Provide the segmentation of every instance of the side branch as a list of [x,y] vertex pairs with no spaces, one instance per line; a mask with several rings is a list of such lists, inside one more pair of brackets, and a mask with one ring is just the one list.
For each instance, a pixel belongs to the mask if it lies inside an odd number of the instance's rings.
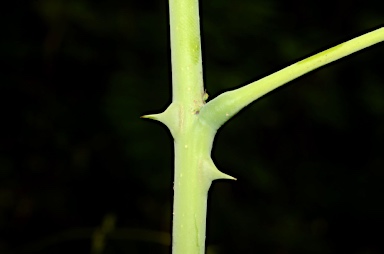
[[300,61],[270,75],[235,90],[225,92],[206,104],[200,111],[200,119],[208,124],[213,128],[217,129],[239,111],[250,103],[271,91],[294,79],[303,75],[313,70],[351,54],[380,42],[384,41],[384,27],[372,31],[326,50]]

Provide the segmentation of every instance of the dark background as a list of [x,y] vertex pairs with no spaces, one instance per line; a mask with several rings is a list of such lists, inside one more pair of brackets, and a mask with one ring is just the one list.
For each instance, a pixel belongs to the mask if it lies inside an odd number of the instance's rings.
[[[0,254],[33,253],[168,253],[172,198],[172,139],[166,128],[138,116],[163,111],[171,100],[171,83],[167,1],[24,0],[8,2],[1,16],[0,63],[0,101],[1,105],[0,160]],[[241,253],[269,253],[273,254],[328,253],[371,254],[383,253],[384,177],[384,76],[383,67],[384,43],[309,74],[275,91],[248,107],[220,130],[212,153],[215,162],[222,171],[236,177],[237,181],[217,181],[210,190],[207,241],[208,254]],[[206,87],[211,99],[222,92],[256,80],[304,57],[378,27],[384,24],[384,0],[367,0],[356,4],[349,1],[206,0],[201,2],[202,40]],[[112,228],[107,236],[101,233],[108,223]],[[92,244],[105,243],[91,250]]]

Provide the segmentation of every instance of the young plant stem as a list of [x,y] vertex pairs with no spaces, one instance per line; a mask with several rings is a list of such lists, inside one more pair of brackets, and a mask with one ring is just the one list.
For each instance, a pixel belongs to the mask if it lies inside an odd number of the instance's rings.
[[234,179],[218,171],[210,158],[210,154],[215,131],[212,131],[211,127],[200,122],[198,116],[200,110],[205,103],[205,95],[203,87],[199,15],[198,0],[169,0],[171,48],[173,95],[172,104],[162,114],[143,116],[163,122],[170,130],[174,138],[175,160],[174,183],[173,227],[172,238],[172,252],[176,254],[202,254],[205,250],[206,215],[207,203],[207,194],[212,181],[219,178]]
[[143,117],[160,121],[168,127],[174,139],[175,159],[172,249],[173,254],[203,254],[205,250],[206,215],[208,191],[213,180],[218,179],[235,179],[219,171],[214,164],[211,158],[211,148],[217,129],[240,110],[258,98],[278,87],[310,71],[364,48],[384,40],[384,28],[378,29],[307,58],[266,77],[241,88],[224,93],[205,104],[206,96],[203,83],[198,0],[169,0],[171,48],[173,95],[172,102],[163,113],[143,116]]

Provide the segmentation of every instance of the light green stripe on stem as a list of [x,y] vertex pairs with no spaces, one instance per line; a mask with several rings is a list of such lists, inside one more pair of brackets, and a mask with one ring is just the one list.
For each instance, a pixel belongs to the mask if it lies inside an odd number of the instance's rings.
[[209,102],[201,109],[200,116],[203,121],[208,121],[213,128],[217,129],[240,110],[258,98],[290,81],[311,71],[348,55],[380,42],[384,41],[384,28],[380,28],[360,36],[314,55],[289,66],[283,69],[252,83],[232,91],[225,92]]

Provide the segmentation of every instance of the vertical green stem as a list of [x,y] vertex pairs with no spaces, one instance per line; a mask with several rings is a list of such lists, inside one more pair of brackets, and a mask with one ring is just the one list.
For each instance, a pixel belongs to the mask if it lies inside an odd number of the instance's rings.
[[201,96],[203,92],[202,64],[201,57],[200,29],[199,20],[199,13],[198,0],[169,0],[170,22],[171,49],[172,63],[173,100],[173,102],[180,103],[190,109],[195,107],[196,103],[198,103],[202,100]]
[[173,229],[172,236],[172,253],[177,254],[195,254],[204,253],[207,194],[210,182],[204,181],[199,176],[199,155],[196,154],[197,144],[196,138],[193,134],[193,126],[196,119],[196,113],[203,104],[203,86],[201,52],[200,35],[198,0],[169,0],[172,67],[173,101],[169,110],[175,120],[170,128],[174,137],[175,159],[174,185]]
[[199,112],[205,104],[205,95],[203,85],[198,4],[198,0],[169,0],[172,66],[173,99],[171,104],[163,113],[143,116],[143,118],[148,118],[160,121],[166,125],[170,130],[174,139],[175,157],[174,186],[173,222],[172,243],[172,253],[177,254],[203,254],[205,250],[207,195],[212,181],[216,179],[235,179],[217,170],[211,158],[211,149],[216,130],[206,119],[201,119]]
[[194,155],[195,145],[190,137],[184,137],[175,142],[175,165],[174,188],[173,226],[172,243],[172,253],[177,254],[191,254],[196,253],[204,254],[205,244],[206,218],[207,198],[207,194],[210,183],[199,177],[199,171],[198,158]]
[[205,250],[207,195],[212,181],[216,179],[235,179],[218,171],[210,157],[213,140],[216,132],[210,125],[200,120],[199,111],[204,105],[204,93],[202,71],[199,14],[198,0],[169,0],[172,65],[173,101],[166,111],[158,115],[145,116],[160,121],[167,125],[173,135],[175,152],[174,191],[172,248],[173,254],[203,254]]

